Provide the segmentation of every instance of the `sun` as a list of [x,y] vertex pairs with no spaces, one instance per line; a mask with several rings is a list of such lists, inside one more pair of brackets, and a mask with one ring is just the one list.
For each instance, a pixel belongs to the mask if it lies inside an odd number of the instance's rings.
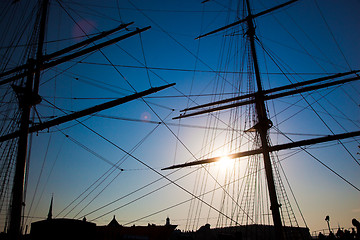
[[228,157],[229,156],[222,156],[222,158],[221,156],[217,162],[216,161],[217,166],[221,167],[220,168],[225,170],[228,169],[232,168],[234,163],[233,159]]

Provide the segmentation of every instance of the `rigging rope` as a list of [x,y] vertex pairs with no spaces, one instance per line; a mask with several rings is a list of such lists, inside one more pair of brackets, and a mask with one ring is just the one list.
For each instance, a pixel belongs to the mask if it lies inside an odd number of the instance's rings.
[[[314,159],[327,169],[333,173],[349,185],[353,188],[360,192],[360,189],[353,184],[349,181],[343,177],[334,170],[328,166],[319,159],[312,154],[308,151],[304,148],[306,147],[299,147]],[[282,135],[285,137],[292,142],[293,142],[291,138],[290,138],[284,134]],[[278,128],[277,130],[280,132],[281,132]]]
[[[35,188],[32,199],[30,205],[30,207],[28,209],[28,216],[30,216],[33,204],[38,190],[39,185],[42,175],[47,158],[48,153],[52,137],[52,135],[50,135],[45,152],[39,174],[37,180],[35,187]],[[27,224],[28,218],[28,217],[26,217],[25,221]],[[28,155],[28,159],[30,159],[30,155]],[[29,165],[28,163],[27,167]],[[25,175],[28,176],[28,174]],[[39,200],[40,202],[40,199]]]
[[[126,155],[115,163],[115,165],[114,165],[105,173],[103,174],[108,174],[91,192],[87,195],[74,207],[68,212],[65,216],[70,213],[70,212],[90,195],[96,188],[100,186],[101,182],[102,183],[115,172],[116,168],[123,164],[128,157],[127,155]],[[156,127],[155,127],[142,139],[130,150],[130,153],[132,153],[138,149],[142,144],[159,126],[158,124]],[[91,200],[74,218],[82,211],[103,191],[108,187],[111,182],[115,180],[124,169],[121,169],[121,170],[106,187],[103,188],[100,193]],[[102,175],[99,179],[94,182],[96,182],[100,180],[104,175]],[[89,186],[86,191],[91,188]],[[85,192],[85,191],[81,194],[79,195],[83,195]],[[114,169],[110,172],[108,172],[112,169]],[[93,185],[92,183],[91,187]],[[74,202],[73,200],[72,204]]]
[[344,53],[340,47],[340,46],[333,33],[331,29],[322,12],[316,0],[314,2],[327,28],[333,40],[337,47],[344,59],[350,70],[352,69]]
[[[123,79],[130,87],[135,92],[136,92],[135,88],[132,85],[126,78],[115,66],[111,61],[104,53],[101,49],[98,49],[98,50],[111,65],[114,69]],[[86,32],[84,30],[75,20],[69,13],[62,5],[59,0],[57,0],[58,3],[61,7],[72,20],[86,36],[88,36]],[[85,19],[84,19],[88,24],[93,25]],[[95,28],[97,27],[93,26],[91,26]],[[75,13],[78,15],[76,11]]]
[[144,49],[142,38],[142,34],[140,33],[139,32],[139,36],[141,47],[142,52],[143,56],[144,64],[146,71],[150,87],[152,87],[151,81],[149,73],[149,71],[146,60]]
[[[315,114],[321,121],[332,134],[335,134],[328,124],[325,121],[314,108],[313,106],[301,92],[300,95],[302,98],[312,110]],[[357,164],[360,166],[360,163],[348,149],[342,142],[341,140],[338,140],[343,147]],[[344,127],[337,121],[335,119],[317,100],[316,102],[328,115],[332,117],[332,119],[336,121],[336,123],[346,131]],[[266,52],[271,59],[278,67],[281,72],[282,70],[279,65],[275,62],[275,60],[270,54],[264,47],[260,42],[261,47],[263,48],[264,52]],[[314,100],[315,100],[311,93],[309,93],[308,96],[309,96]],[[290,79],[285,75],[288,80],[292,83]],[[336,87],[334,88],[339,88],[342,86],[340,85]],[[322,96],[321,93],[320,96]]]

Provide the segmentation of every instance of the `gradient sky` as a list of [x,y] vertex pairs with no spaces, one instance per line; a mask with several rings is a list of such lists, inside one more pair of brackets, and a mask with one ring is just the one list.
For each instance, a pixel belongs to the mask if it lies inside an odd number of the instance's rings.
[[[166,174],[161,168],[202,157],[201,148],[208,116],[190,118],[179,121],[170,119],[179,115],[181,109],[210,101],[210,97],[192,97],[191,101],[183,95],[212,94],[216,78],[215,70],[224,70],[223,65],[226,60],[221,58],[221,52],[229,50],[229,63],[236,58],[237,52],[232,41],[238,38],[219,33],[199,40],[193,40],[196,36],[233,22],[236,18],[236,4],[229,5],[228,1],[210,1],[202,4],[200,0],[148,1],[120,1],[71,0],[62,2],[62,7],[55,1],[51,1],[46,50],[50,53],[81,40],[82,32],[79,26],[89,34],[111,29],[121,23],[134,21],[129,30],[151,26],[150,30],[95,53],[58,66],[46,72],[41,81],[40,94],[45,100],[37,108],[44,121],[49,117],[62,115],[61,111],[48,107],[52,104],[65,111],[75,111],[119,97],[155,86],[176,83],[174,87],[145,98],[149,105],[139,100],[102,112],[97,116],[85,117],[76,122],[67,123],[33,135],[25,215],[36,217],[26,223],[46,217],[51,196],[54,195],[53,216],[77,218],[85,216],[99,225],[107,224],[115,214],[121,224],[129,223],[144,224],[151,222],[163,225],[167,216],[181,229],[185,229],[189,206],[189,202],[148,217],[142,218],[191,198],[187,192],[175,185],[171,184],[139,200],[135,200],[170,182],[164,179],[95,213],[90,212],[160,178],[159,174],[129,156],[121,166],[124,171],[115,170],[109,178],[82,203],[75,207],[76,202],[64,210],[69,204],[112,166],[109,162],[115,163],[127,156],[120,148],[129,152],[141,142],[132,154],[138,159],[157,171]],[[299,73],[293,80],[298,81],[311,79],[329,74],[359,69],[360,57],[360,16],[358,12],[360,2],[355,0],[301,0],[291,6],[256,20],[257,37],[287,71]],[[342,180],[304,151],[288,150],[278,154],[287,177],[307,224],[311,231],[327,228],[324,216],[329,215],[331,226],[351,227],[351,218],[360,218],[360,192]],[[318,104],[312,104],[333,132],[357,131],[359,126],[360,83],[351,83],[336,89],[324,90],[306,97],[310,102],[320,99]],[[331,134],[330,130],[307,106],[299,97],[290,97],[268,103],[271,119],[282,132],[289,133],[292,140],[303,139]],[[307,149],[310,153],[360,189],[360,167],[339,143],[327,143]],[[265,57],[258,44],[259,60],[262,73],[268,72],[274,74],[263,75],[264,89],[290,83],[279,75],[279,70]],[[253,9],[255,13],[284,2],[253,0]],[[183,188],[192,192],[197,173],[193,173],[176,182]],[[350,153],[358,159],[358,143],[355,138],[342,141]],[[197,168],[179,170],[168,178],[173,180],[186,175]],[[282,143],[290,141],[274,133],[272,143]],[[19,1],[16,14],[23,14],[27,1]],[[108,184],[108,187],[89,205],[85,205]],[[304,226],[298,210],[293,206],[300,226]],[[168,123],[168,127],[154,123],[160,121]],[[234,92],[229,86],[225,85],[226,92]],[[219,143],[227,137],[219,135]],[[332,114],[334,119],[325,114],[325,110]],[[219,182],[224,181],[223,177],[220,172]],[[178,127],[179,123],[192,126]],[[145,64],[150,68],[149,73],[144,68]],[[110,143],[94,133],[104,136]],[[216,171],[217,166],[212,166],[211,171]],[[238,69],[230,66],[228,71]],[[110,64],[118,66],[116,71]],[[225,153],[215,152],[214,156]],[[5,21],[0,26],[4,29]]]

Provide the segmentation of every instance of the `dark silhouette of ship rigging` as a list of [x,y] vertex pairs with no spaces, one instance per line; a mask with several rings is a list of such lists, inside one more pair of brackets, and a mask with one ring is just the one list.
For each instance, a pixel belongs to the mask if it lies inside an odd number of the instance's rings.
[[[18,98],[19,106],[21,110],[21,122],[20,129],[12,133],[0,136],[0,142],[8,141],[18,137],[18,147],[16,163],[16,172],[14,177],[9,232],[11,240],[20,239],[21,213],[23,206],[25,163],[27,156],[28,134],[40,131],[70,121],[137,99],[173,86],[173,84],[155,87],[77,112],[34,125],[30,121],[30,110],[42,101],[39,92],[39,83],[41,71],[48,69],[90,53],[145,31],[150,27],[135,30],[116,38],[98,43],[91,47],[85,47],[131,25],[133,23],[123,24],[116,28],[102,33],[59,51],[43,55],[43,44],[45,33],[45,24],[49,0],[43,0],[42,11],[39,27],[38,41],[35,57],[28,59],[27,63],[10,70],[0,73],[0,85],[8,84],[20,79],[24,80],[22,85],[13,85],[12,87]],[[274,226],[260,226],[270,233],[274,239],[291,239],[286,234],[288,227],[284,226],[281,219],[280,206],[275,186],[270,153],[286,149],[310,145],[360,136],[360,131],[356,131],[276,145],[269,145],[269,131],[272,127],[272,123],[266,109],[266,101],[288,96],[326,88],[359,80],[358,70],[335,74],[329,76],[269,89],[263,88],[255,43],[256,36],[254,23],[257,17],[262,16],[290,5],[298,0],[291,1],[258,13],[253,14],[249,0],[246,0],[247,16],[243,19],[198,37],[200,38],[213,34],[240,24],[246,24],[246,37],[250,44],[250,50],[257,91],[252,93],[189,108],[183,110],[184,113],[174,119],[177,119],[194,116],[251,104],[255,104],[257,123],[248,130],[257,133],[260,147],[257,149],[229,154],[228,158],[238,158],[257,155],[262,155],[265,168],[268,190],[271,204],[270,208]],[[32,229],[34,236],[41,233],[44,229],[48,229],[66,226],[84,226],[84,232],[88,228],[90,232],[95,230],[94,224],[84,221],[65,219],[52,219],[52,211],[49,211],[48,219],[34,223]],[[111,234],[122,237],[129,228],[122,228],[114,218],[108,225],[97,229],[104,229],[103,234],[111,228]],[[163,169],[172,169],[209,163],[217,162],[220,158],[214,157],[183,164],[174,165]],[[206,225],[199,230],[199,236],[208,234],[210,225]],[[151,226],[147,227],[138,227],[137,231],[150,231]],[[169,223],[166,231],[173,230],[176,226]],[[249,226],[248,231],[256,231],[257,226]],[[229,233],[235,229],[230,227]],[[236,231],[242,231],[240,226]],[[257,238],[262,238],[262,235],[257,235]],[[242,234],[238,233],[239,239]],[[19,1],[13,1],[14,4]]]
[[21,215],[23,204],[23,200],[25,173],[25,168],[27,156],[28,142],[28,134],[42,130],[98,112],[137,99],[175,85],[171,84],[159,87],[154,87],[147,90],[124,97],[64,116],[30,127],[30,115],[31,109],[41,102],[41,97],[38,93],[39,91],[40,73],[44,70],[90,53],[150,29],[151,26],[136,30],[121,36],[94,45],[69,54],[66,54],[74,50],[81,48],[104,38],[131,25],[133,23],[123,24],[116,28],[102,33],[61,50],[47,55],[43,55],[43,48],[49,0],[43,0],[41,8],[41,17],[39,25],[37,50],[35,59],[29,58],[26,64],[4,72],[0,74],[0,85],[8,84],[20,79],[25,79],[23,85],[13,85],[13,88],[17,95],[21,112],[21,123],[18,131],[2,136],[0,140],[1,142],[18,137],[18,148],[16,160],[16,168],[13,183],[9,232],[9,239],[14,240],[20,239],[21,231]]
[[[273,169],[270,157],[271,152],[297,147],[354,137],[360,135],[360,131],[353,132],[306,140],[279,145],[270,146],[268,133],[270,128],[272,127],[272,123],[267,114],[265,103],[268,100],[315,90],[348,82],[359,80],[358,71],[352,71],[331,76],[311,80],[267,90],[263,89],[256,48],[255,43],[255,31],[254,22],[256,18],[282,8],[299,0],[293,0],[253,15],[249,0],[246,0],[247,16],[233,23],[197,37],[197,39],[216,33],[240,24],[245,23],[247,27],[246,36],[250,44],[250,49],[255,77],[257,89],[255,93],[240,96],[206,104],[182,110],[185,113],[173,119],[178,119],[232,108],[250,104],[255,104],[257,119],[257,123],[252,128],[259,136],[260,140],[260,148],[253,150],[231,154],[226,157],[231,159],[261,154],[263,159],[267,182],[268,191],[270,199],[270,206],[275,232],[274,239],[292,239],[294,237],[286,236],[279,209],[280,207],[274,182]],[[172,166],[162,169],[166,170],[198,165],[220,161],[220,157],[216,157]],[[328,83],[322,83],[323,81],[345,76],[356,73],[356,77],[333,81]],[[205,109],[189,113],[186,111],[192,111],[198,109]],[[231,103],[226,106],[221,104]],[[210,108],[215,105],[219,107]]]

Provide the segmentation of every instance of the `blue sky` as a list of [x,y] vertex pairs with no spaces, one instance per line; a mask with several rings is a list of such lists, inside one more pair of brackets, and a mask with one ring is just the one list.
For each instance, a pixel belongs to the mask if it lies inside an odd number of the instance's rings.
[[[242,34],[238,30],[233,37],[221,33],[198,40],[193,40],[196,36],[233,22],[236,18],[236,5],[211,0],[204,5],[199,1],[62,1],[63,6],[79,25],[83,23],[89,34],[110,29],[123,22],[135,22],[128,30],[152,26],[150,30],[102,50],[111,63],[100,52],[96,52],[69,69],[75,62],[60,65],[43,75],[40,93],[47,101],[66,111],[75,111],[122,96],[154,86],[176,83],[176,87],[168,89],[145,98],[148,105],[139,100],[101,112],[99,116],[79,119],[84,125],[74,122],[61,125],[33,136],[27,203],[30,207],[44,159],[46,159],[30,215],[45,218],[52,193],[54,196],[54,216],[58,215],[62,210],[110,168],[111,164],[101,160],[99,156],[113,163],[125,160],[121,166],[125,171],[116,171],[100,186],[110,185],[88,206],[82,210],[90,200],[100,192],[100,188],[89,194],[88,198],[67,215],[76,203],[61,213],[58,217],[86,217],[100,225],[108,223],[114,214],[122,225],[140,219],[136,224],[156,223],[163,224],[167,216],[182,229],[198,226],[186,223],[188,213],[198,202],[188,202],[149,217],[143,217],[192,198],[189,194],[172,183],[128,205],[127,203],[169,183],[163,179],[106,208],[90,214],[94,210],[160,178],[159,174],[130,157],[123,159],[126,155],[120,148],[129,152],[141,142],[132,155],[163,174],[169,174],[159,169],[174,164],[194,160],[219,147],[222,151],[214,152],[214,156],[225,153],[224,142],[229,141],[229,131],[222,131],[227,125],[212,116],[195,117],[179,121],[170,119],[179,115],[179,110],[218,98],[213,96],[194,96],[189,99],[183,95],[200,95],[211,94],[223,87],[223,93],[235,93],[234,86],[242,75],[230,74],[215,74],[214,70],[239,71],[239,62],[243,56],[237,43]],[[261,46],[257,45],[264,89],[286,84],[290,81],[302,81],[334,73],[359,69],[359,63],[359,1],[351,0],[347,1],[303,0],[270,15],[258,18],[256,22],[257,35],[263,46],[282,67],[283,71],[290,73],[288,79],[281,77],[279,70],[262,51]],[[310,230],[326,228],[325,216],[330,215],[332,227],[350,227],[352,218],[360,218],[359,192],[332,173],[303,151],[288,158],[296,149],[277,153]],[[336,89],[323,90],[305,97],[312,105],[333,132],[356,131],[359,125],[359,83],[351,83]],[[295,140],[332,134],[331,132],[300,96],[293,96],[268,102],[269,114],[275,126]],[[359,188],[360,184],[359,166],[339,143],[328,143],[307,149],[310,153]],[[51,3],[46,50],[48,54],[80,40],[75,39],[76,25],[56,1]],[[209,179],[203,191],[213,189],[216,184],[202,169],[190,168],[175,172],[169,177],[180,185],[192,193],[200,179]],[[250,126],[253,118],[245,118],[246,109],[240,109],[237,113],[228,111],[220,114],[219,118],[229,121],[228,114],[239,114],[241,120],[235,128]],[[64,114],[44,102],[37,107],[43,118]],[[258,12],[285,1],[253,1],[253,12]],[[223,184],[231,174],[212,165],[209,170]],[[354,139],[344,140],[344,144],[357,160],[358,144]],[[290,141],[278,134],[272,134],[272,144]],[[218,213],[210,212],[208,221],[215,227]],[[248,146],[245,140],[238,139],[231,148],[236,153],[236,144],[245,143],[244,149]],[[244,76],[241,92],[251,88]],[[205,224],[208,209],[204,210],[199,224]],[[168,127],[145,121],[144,116],[151,121],[168,123]],[[245,170],[242,161],[235,164],[241,169],[233,177]],[[300,225],[304,227],[298,210],[293,206]],[[203,126],[217,127],[217,131],[204,131]],[[223,193],[217,190],[214,199],[220,200]],[[89,128],[105,137],[111,144],[92,132]],[[74,142],[96,152],[96,156]],[[212,201],[209,193],[203,199],[207,202]],[[50,42],[56,39],[70,39],[57,42]],[[334,118],[329,117],[325,111],[333,114]],[[144,68],[145,64],[150,68],[148,72]],[[210,136],[217,136],[214,142]],[[119,210],[111,211],[123,205]],[[55,76],[65,70],[64,74]]]

